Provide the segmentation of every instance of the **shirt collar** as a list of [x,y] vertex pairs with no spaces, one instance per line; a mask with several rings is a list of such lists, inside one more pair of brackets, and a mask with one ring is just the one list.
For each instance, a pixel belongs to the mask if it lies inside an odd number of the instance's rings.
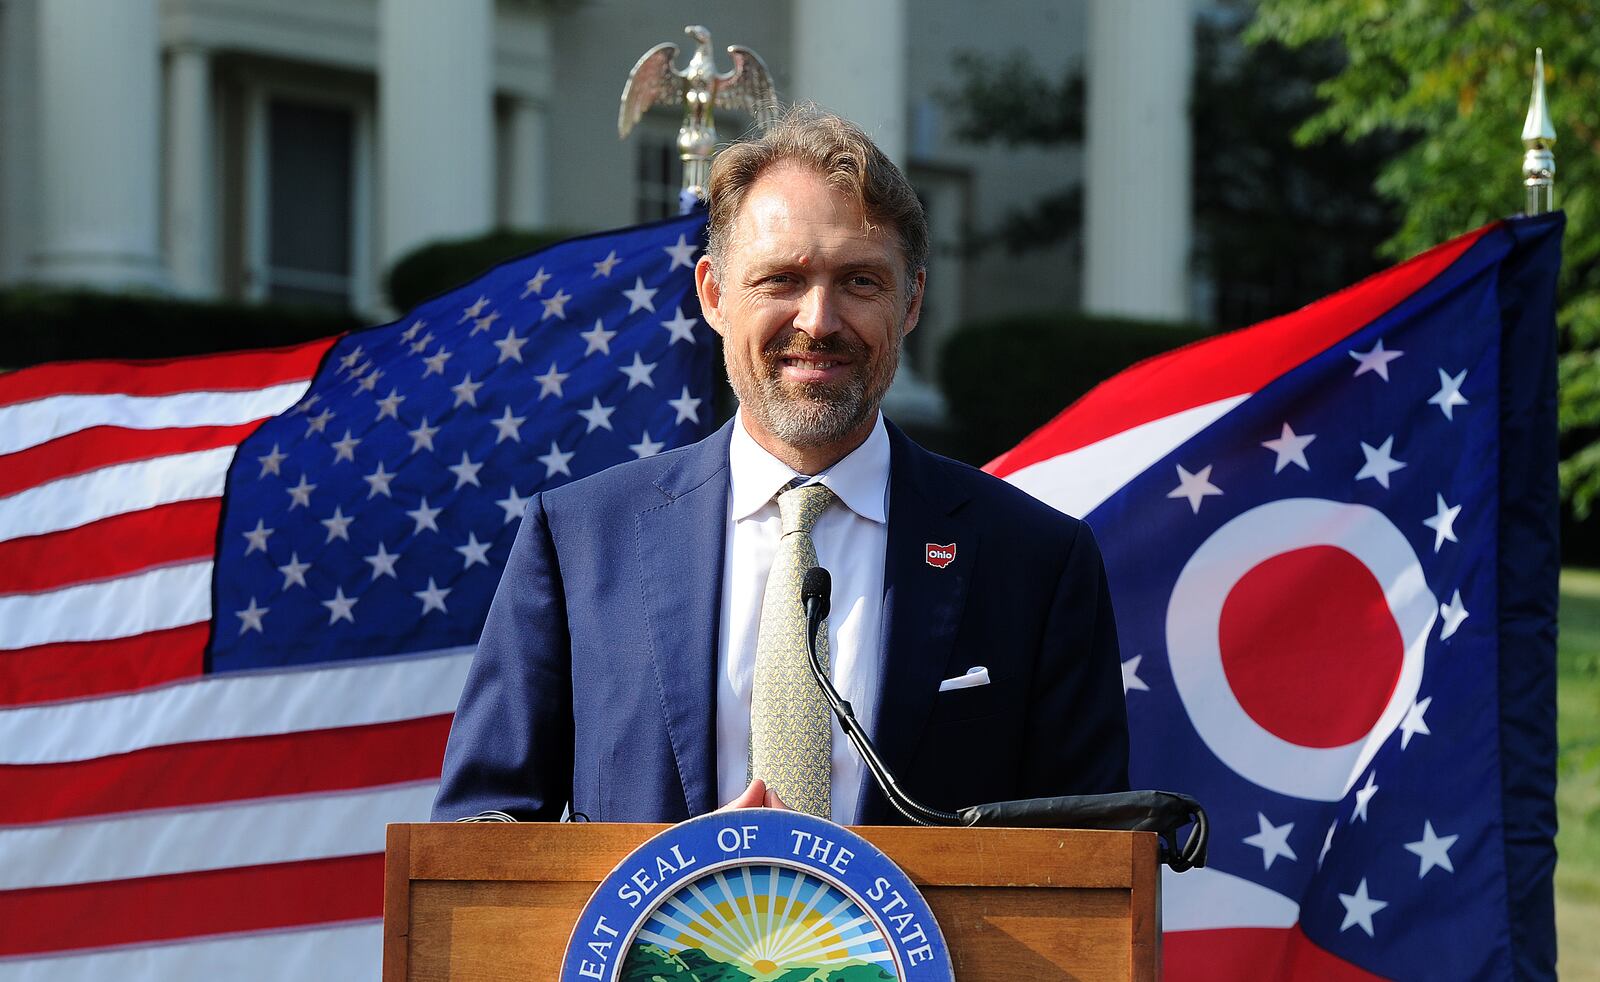
[[[863,518],[881,524],[885,523],[890,457],[890,446],[883,418],[879,412],[872,431],[865,441],[848,455],[815,477],[815,481],[826,486],[852,511]],[[778,491],[799,475],[760,446],[746,430],[741,410],[732,431],[730,444],[731,516],[734,522],[750,517],[771,501]]]

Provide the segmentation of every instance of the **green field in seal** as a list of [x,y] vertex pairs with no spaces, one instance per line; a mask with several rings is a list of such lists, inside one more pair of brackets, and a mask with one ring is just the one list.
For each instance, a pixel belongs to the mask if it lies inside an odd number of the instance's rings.
[[714,958],[697,948],[690,947],[671,954],[657,944],[636,943],[631,947],[618,979],[622,982],[894,982],[896,976],[880,967],[864,963],[811,967],[788,967],[776,973],[757,974],[754,968],[727,963]]

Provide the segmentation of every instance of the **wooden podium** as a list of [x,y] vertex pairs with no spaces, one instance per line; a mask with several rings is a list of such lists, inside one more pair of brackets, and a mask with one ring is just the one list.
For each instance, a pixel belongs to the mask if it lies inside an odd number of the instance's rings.
[[[948,945],[958,982],[1045,982],[1049,980],[1158,980],[1160,973],[1160,881],[1156,834],[1107,831],[858,827],[853,830],[877,846],[915,882],[933,910]],[[389,824],[387,834],[383,977],[386,982],[537,980],[554,979],[571,930],[594,889],[630,851],[667,826],[634,824],[449,824]]]

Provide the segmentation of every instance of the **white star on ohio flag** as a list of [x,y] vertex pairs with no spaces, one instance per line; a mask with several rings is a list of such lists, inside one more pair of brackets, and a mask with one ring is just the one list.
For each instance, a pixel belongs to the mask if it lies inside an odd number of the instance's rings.
[[1354,375],[1359,376],[1368,372],[1374,372],[1385,381],[1389,381],[1388,365],[1403,355],[1403,351],[1386,351],[1381,338],[1370,351],[1364,352],[1350,351],[1349,355],[1359,363]]
[[1309,464],[1305,455],[1305,448],[1316,438],[1315,434],[1296,435],[1289,423],[1283,422],[1281,436],[1276,439],[1265,441],[1260,445],[1276,453],[1274,473],[1278,473],[1291,463],[1309,472]]
[[1129,691],[1149,691],[1147,684],[1139,677],[1138,671],[1143,655],[1139,654],[1132,657],[1125,661],[1121,662],[1122,679],[1125,696]]
[[1367,781],[1364,787],[1356,791],[1356,802],[1351,821],[1368,821],[1368,807],[1373,797],[1380,788],[1375,782],[1375,772],[1369,772]]
[[1453,636],[1470,614],[1465,607],[1461,597],[1460,590],[1456,589],[1449,603],[1440,605],[1440,614],[1443,621],[1439,640],[1444,640]]
[[1425,820],[1423,838],[1417,841],[1404,844],[1406,850],[1419,857],[1419,879],[1423,878],[1432,868],[1439,867],[1450,873],[1454,873],[1453,864],[1448,853],[1460,835],[1437,836],[1431,825],[1431,820]]
[[1193,512],[1197,514],[1204,497],[1223,494],[1222,490],[1209,481],[1213,465],[1208,464],[1197,472],[1191,473],[1181,465],[1176,465],[1179,477],[1179,485],[1167,494],[1167,498],[1186,498],[1191,505]]
[[1439,552],[1445,541],[1458,542],[1453,526],[1461,510],[1461,504],[1448,508],[1442,495],[1436,494],[1436,514],[1432,517],[1424,520],[1423,524],[1434,530],[1436,536],[1434,545],[1435,553]]
[[1402,750],[1407,747],[1412,737],[1418,734],[1432,735],[1424,719],[1425,714],[1430,706],[1432,696],[1414,702],[1407,712],[1400,725]]
[[1363,441],[1360,445],[1366,461],[1356,475],[1356,480],[1370,478],[1375,480],[1386,489],[1390,487],[1390,475],[1406,466],[1404,462],[1394,459],[1392,453],[1394,438],[1391,434],[1379,447],[1374,448]]
[[1428,403],[1439,407],[1447,419],[1453,421],[1453,407],[1467,405],[1468,401],[1459,391],[1467,376],[1467,371],[1463,370],[1453,377],[1448,374],[1441,367],[1438,371],[1440,383],[1439,391],[1429,399]]
[[1339,894],[1339,900],[1345,908],[1346,913],[1340,928],[1341,933],[1353,926],[1359,926],[1371,938],[1374,934],[1372,915],[1387,907],[1389,903],[1371,898],[1368,893],[1367,880],[1363,877],[1354,894]]
[[1259,831],[1242,839],[1244,843],[1262,850],[1263,868],[1270,869],[1276,859],[1281,857],[1293,861],[1297,861],[1297,856],[1287,840],[1294,826],[1293,822],[1278,826],[1271,823],[1264,814],[1258,812]]

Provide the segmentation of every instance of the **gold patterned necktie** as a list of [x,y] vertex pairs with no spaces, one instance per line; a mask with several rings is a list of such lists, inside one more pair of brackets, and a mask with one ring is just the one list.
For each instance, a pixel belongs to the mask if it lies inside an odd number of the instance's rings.
[[[750,775],[762,778],[790,808],[827,819],[831,812],[832,720],[828,706],[810,670],[806,647],[806,617],[799,593],[805,572],[818,564],[811,532],[815,522],[835,497],[824,485],[810,484],[780,492],[778,499],[783,533],[770,570],[763,599],[752,693]],[[825,672],[831,664],[826,620],[818,630],[817,650]]]

